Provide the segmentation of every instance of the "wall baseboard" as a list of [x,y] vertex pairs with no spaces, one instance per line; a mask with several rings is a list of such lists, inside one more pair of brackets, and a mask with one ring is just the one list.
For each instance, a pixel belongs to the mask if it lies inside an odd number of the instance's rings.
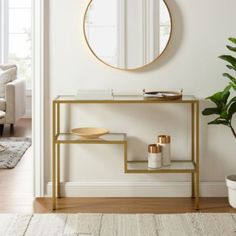
[[[162,182],[158,183],[152,182],[67,182],[65,183],[61,183],[61,195],[65,197],[191,197],[191,182]],[[227,197],[227,190],[225,182],[201,182],[200,187],[200,193],[202,197]],[[46,188],[46,196],[51,196],[52,185],[51,181],[45,184]]]

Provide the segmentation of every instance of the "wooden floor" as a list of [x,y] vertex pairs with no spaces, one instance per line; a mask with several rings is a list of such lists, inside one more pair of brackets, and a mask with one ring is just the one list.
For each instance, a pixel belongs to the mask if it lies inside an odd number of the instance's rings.
[[[98,213],[176,213],[195,212],[194,205],[194,200],[190,198],[62,198],[58,200],[58,210],[53,212],[73,213],[77,212]],[[34,200],[33,197],[33,163],[32,150],[30,147],[16,167],[11,170],[0,170],[0,213],[47,213],[52,212],[51,207],[51,198],[41,198]],[[236,212],[236,210],[232,209],[229,205],[226,198],[201,198],[200,203],[200,212]],[[14,136],[20,137],[31,136],[31,119],[22,119],[16,124]],[[9,136],[9,127],[5,127],[4,136]]]
[[[200,210],[196,211],[194,207],[194,200],[190,198],[63,198],[59,199],[58,198],[57,209],[55,212],[62,213],[74,213],[78,212],[83,213],[153,213],[157,214],[170,213],[202,212],[231,212],[236,213],[236,209],[231,208],[228,203],[227,198],[201,198],[200,203]],[[34,201],[34,212],[41,213],[46,213],[51,212],[51,198],[41,198]]]
[[[20,161],[14,169],[0,169],[0,212],[32,212],[33,192],[33,165],[32,148],[30,147],[26,152]],[[15,125],[14,136],[17,137],[31,137],[31,119],[22,119]],[[10,136],[9,126],[5,126],[3,136],[8,137]]]

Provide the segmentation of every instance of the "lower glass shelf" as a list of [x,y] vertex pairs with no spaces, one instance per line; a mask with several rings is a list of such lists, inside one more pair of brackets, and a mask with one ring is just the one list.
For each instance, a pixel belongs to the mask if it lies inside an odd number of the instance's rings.
[[127,161],[127,168],[126,173],[194,173],[195,171],[195,164],[193,161],[189,161],[185,160],[187,161],[172,161],[170,166],[164,167],[159,168],[161,169],[154,169],[148,168],[148,162],[146,161]]
[[123,144],[127,142],[127,140],[126,133],[109,133],[101,136],[100,138],[92,139],[81,138],[80,136],[70,133],[61,133],[57,135],[56,134],[56,138],[55,142],[57,143],[64,144],[79,144],[77,143],[86,144]]

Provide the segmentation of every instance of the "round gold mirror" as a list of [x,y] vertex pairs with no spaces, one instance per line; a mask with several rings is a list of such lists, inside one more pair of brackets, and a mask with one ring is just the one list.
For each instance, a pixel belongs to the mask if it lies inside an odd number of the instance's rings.
[[164,0],[91,0],[86,10],[84,18],[84,35],[89,48],[98,59],[104,63],[112,67],[127,70],[131,70],[141,68],[155,61],[165,50],[169,42],[171,34],[171,17],[169,9]]

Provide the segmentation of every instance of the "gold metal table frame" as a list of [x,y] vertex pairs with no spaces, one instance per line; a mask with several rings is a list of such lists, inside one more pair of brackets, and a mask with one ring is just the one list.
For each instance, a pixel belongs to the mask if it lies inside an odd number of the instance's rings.
[[[191,173],[191,186],[192,198],[195,198],[195,207],[197,211],[199,208],[199,101],[193,96],[183,96],[183,98],[178,100],[160,101],[158,100],[146,99],[141,96],[116,96],[111,100],[85,100],[77,99],[76,96],[57,96],[53,101],[52,114],[52,207],[54,211],[56,208],[57,198],[60,197],[60,144],[114,144],[123,145],[124,149],[124,172],[127,173],[145,174],[162,173]],[[172,161],[171,167],[163,167],[159,169],[152,170],[147,168],[147,160],[139,161],[129,161],[127,154],[127,138],[125,133],[113,133],[105,135],[100,139],[82,139],[79,137],[70,133],[61,133],[60,128],[60,122],[61,112],[60,105],[62,104],[185,104],[190,105],[191,109],[191,158],[188,160],[184,160]]]

